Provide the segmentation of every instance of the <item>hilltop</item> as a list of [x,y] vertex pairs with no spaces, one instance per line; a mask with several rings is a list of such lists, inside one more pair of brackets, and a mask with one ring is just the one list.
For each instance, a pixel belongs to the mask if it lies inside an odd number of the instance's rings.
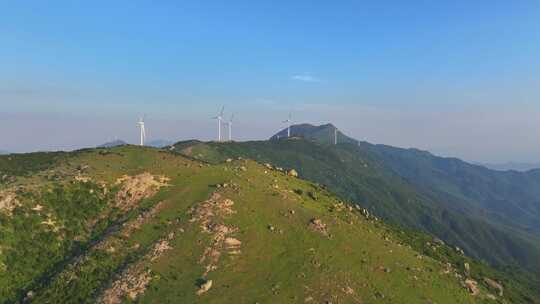
[[[172,145],[173,143],[172,141],[160,139],[154,139],[156,140],[151,140],[145,143],[146,146],[152,147],[161,148]],[[118,139],[110,142],[105,143],[96,147],[101,148],[109,148],[121,146],[126,145],[128,145],[128,143],[122,140]]]
[[[338,129],[332,124],[328,124],[317,126],[311,124],[302,124],[292,125],[290,131],[292,138],[301,138],[329,144],[334,143],[336,129],[337,131],[337,139],[339,143],[349,143],[353,144],[358,143],[358,141],[347,136]],[[288,129],[283,129],[271,137],[270,140],[287,139]]]
[[210,164],[163,150],[144,147],[122,146],[103,149],[89,149],[68,153],[39,153],[0,157],[0,170],[6,177],[0,184],[0,220],[2,224],[0,260],[0,302],[63,303],[116,303],[136,301],[142,303],[325,303],[514,303],[535,302],[535,293],[504,274],[466,256],[461,252],[428,235],[388,225],[362,208],[336,197],[322,185],[300,179],[292,167],[283,169],[271,164],[262,164],[246,159],[225,159],[222,163]]

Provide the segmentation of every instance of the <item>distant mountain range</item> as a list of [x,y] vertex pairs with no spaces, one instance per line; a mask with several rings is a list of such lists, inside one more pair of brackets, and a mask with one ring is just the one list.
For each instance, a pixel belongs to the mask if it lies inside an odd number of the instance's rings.
[[169,140],[159,139],[155,139],[157,140],[152,140],[147,142],[146,145],[149,146],[153,147],[160,148],[166,147],[171,145],[175,142]]
[[483,166],[492,170],[503,171],[508,171],[510,170],[519,171],[523,172],[540,168],[540,163],[522,163],[512,162],[509,162],[505,163],[475,163],[482,166]]
[[2,150],[0,150],[0,155],[3,155],[10,154],[10,152]]
[[127,145],[128,143],[122,140],[117,139],[110,142],[107,142],[101,145],[97,146],[99,148],[108,148],[120,146]]

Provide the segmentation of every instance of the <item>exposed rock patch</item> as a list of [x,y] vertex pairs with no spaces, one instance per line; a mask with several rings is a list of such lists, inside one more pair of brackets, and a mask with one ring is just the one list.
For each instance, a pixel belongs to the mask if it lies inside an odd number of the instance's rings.
[[198,222],[203,232],[213,235],[209,246],[204,251],[202,256],[199,261],[200,264],[205,264],[205,271],[203,275],[203,279],[212,271],[218,269],[217,265],[220,259],[223,250],[227,250],[230,255],[236,255],[240,254],[241,241],[231,236],[236,232],[237,228],[224,225],[219,221],[224,217],[236,213],[232,208],[234,202],[229,199],[223,199],[219,193],[214,193],[211,198],[197,206],[197,208],[190,210],[192,217],[190,222]]
[[212,286],[213,281],[211,280],[209,280],[200,285],[198,292],[197,290],[197,295],[201,295],[207,292]]
[[0,211],[4,212],[9,216],[11,216],[14,209],[19,206],[21,205],[15,193],[8,191],[2,191],[4,192],[0,192]]
[[111,304],[119,304],[124,302],[124,299],[128,298],[132,301],[136,300],[141,295],[144,293],[148,285],[152,279],[152,274],[150,270],[146,268],[145,261],[150,260],[151,262],[157,260],[166,250],[173,249],[169,245],[168,240],[162,239],[157,242],[146,256],[135,264],[129,267],[114,281],[109,289],[105,290],[101,297],[98,299],[98,303]]
[[78,175],[74,177],[75,180],[83,183],[86,183],[91,181],[91,178],[86,176],[80,175]]
[[502,285],[493,280],[489,278],[485,277],[484,280],[484,281],[489,288],[496,291],[501,298],[503,295],[504,289]]
[[34,211],[39,212],[43,210],[43,206],[39,204],[37,204],[31,209]]
[[468,275],[470,274],[470,264],[468,263],[464,263],[464,266],[465,274]]
[[126,297],[133,301],[139,296],[144,293],[151,280],[151,275],[150,270],[143,271],[142,264],[136,264],[135,266],[128,269],[121,275],[120,279],[116,280],[108,290],[107,289],[97,303],[110,304],[121,304]]
[[288,171],[287,174],[289,176],[293,177],[297,177],[299,176],[297,171],[294,169],[292,169]]
[[169,244],[168,240],[161,240],[155,245],[152,251],[150,259],[152,261],[154,261],[162,255],[162,253],[168,250],[172,249],[172,248]]
[[314,218],[310,220],[309,226],[314,230],[326,236],[328,236],[328,231],[327,226],[326,224],[321,221],[323,220],[316,218]]
[[479,292],[478,283],[474,280],[470,279],[466,279],[468,280],[465,280],[464,284],[468,291],[474,296],[478,295],[480,291]]
[[121,185],[121,189],[117,193],[115,202],[117,207],[125,211],[131,210],[140,200],[150,197],[157,193],[161,187],[168,186],[169,177],[161,176],[154,176],[147,172],[134,176],[129,176],[125,175],[117,180],[116,183]]

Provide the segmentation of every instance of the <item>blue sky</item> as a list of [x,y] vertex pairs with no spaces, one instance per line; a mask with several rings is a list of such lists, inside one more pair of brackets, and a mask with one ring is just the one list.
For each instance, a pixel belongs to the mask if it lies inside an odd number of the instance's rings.
[[280,123],[291,111],[296,121],[317,123],[332,122],[354,137],[374,142],[427,149],[439,154],[457,156],[474,161],[539,161],[540,99],[540,2],[536,1],[477,1],[77,1],[0,1],[0,128],[10,131],[0,150],[23,151],[46,149],[66,149],[94,145],[117,137],[136,142],[136,118],[142,113],[147,113],[149,134],[156,138],[183,139],[192,138],[211,139],[214,135],[214,124],[209,118],[225,103],[227,115],[236,112],[236,137],[243,140],[265,138],[281,127]]

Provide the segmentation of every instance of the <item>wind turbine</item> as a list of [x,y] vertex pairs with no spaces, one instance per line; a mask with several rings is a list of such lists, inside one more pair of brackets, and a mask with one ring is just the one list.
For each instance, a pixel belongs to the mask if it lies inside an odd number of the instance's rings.
[[144,146],[144,142],[146,138],[145,127],[144,120],[142,117],[138,120],[140,121],[137,123],[140,129],[140,146]]
[[226,123],[228,127],[229,139],[229,141],[232,141],[232,125],[234,116],[234,112],[231,116],[229,121],[227,122]]
[[218,114],[218,115],[212,118],[215,119],[218,121],[218,141],[221,141],[221,124],[223,116],[224,108],[224,106],[222,106],[221,110]]
[[289,112],[289,116],[287,120],[283,121],[283,123],[287,123],[288,124],[287,127],[287,135],[288,139],[290,136],[290,132],[292,120],[292,116]]
[[334,145],[337,145],[337,139],[338,131],[337,127],[334,127]]

